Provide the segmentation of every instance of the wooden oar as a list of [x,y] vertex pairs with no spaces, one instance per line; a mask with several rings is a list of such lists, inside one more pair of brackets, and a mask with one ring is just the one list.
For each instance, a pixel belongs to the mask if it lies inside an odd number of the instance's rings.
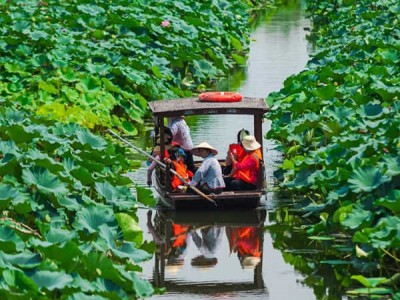
[[[157,163],[163,168],[166,170],[167,168],[166,164],[159,160],[154,157],[143,150],[135,146],[127,140],[123,138],[113,131],[109,129],[108,130],[109,132],[116,137],[122,141],[142,154],[146,156]],[[204,199],[209,201],[215,205],[216,206],[217,206],[216,202],[208,196],[201,191],[195,187],[190,185],[189,184],[183,177],[174,170],[170,168],[170,172],[177,176],[181,181],[184,185],[191,189],[196,193],[202,197]]]

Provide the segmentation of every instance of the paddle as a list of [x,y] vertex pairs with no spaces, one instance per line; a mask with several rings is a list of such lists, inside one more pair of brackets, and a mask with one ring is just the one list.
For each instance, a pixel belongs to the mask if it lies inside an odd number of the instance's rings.
[[[143,150],[135,146],[131,143],[125,139],[120,136],[112,130],[108,129],[109,132],[116,137],[122,141],[142,154],[146,156],[160,165],[162,168],[167,169],[167,165],[162,162],[149,154]],[[183,184],[191,189],[196,193],[202,197],[202,198],[211,202],[216,206],[217,206],[216,202],[197,188],[188,184],[188,182],[179,174],[174,170],[173,169],[169,169],[170,171],[180,179]]]

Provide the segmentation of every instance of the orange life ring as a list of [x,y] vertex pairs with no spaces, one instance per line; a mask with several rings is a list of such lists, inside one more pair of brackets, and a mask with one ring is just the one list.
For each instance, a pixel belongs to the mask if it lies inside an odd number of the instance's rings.
[[199,100],[203,102],[238,102],[242,100],[243,96],[240,94],[236,92],[204,92],[206,93],[201,93],[199,96]]

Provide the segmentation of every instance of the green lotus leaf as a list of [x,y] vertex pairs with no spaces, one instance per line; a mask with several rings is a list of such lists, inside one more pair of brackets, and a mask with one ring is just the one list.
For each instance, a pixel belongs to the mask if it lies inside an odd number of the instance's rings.
[[36,167],[37,166],[42,167],[50,171],[50,172],[57,173],[63,170],[63,166],[48,155],[48,154],[44,153],[37,149],[30,149],[25,154],[26,158],[30,159],[35,162]]
[[123,272],[126,278],[131,280],[132,281],[134,286],[135,292],[139,297],[146,298],[150,296],[154,293],[154,289],[149,281],[146,280],[139,277],[134,273],[136,272]]
[[17,156],[19,156],[19,150],[14,141],[12,140],[6,141],[2,141],[1,139],[0,144],[0,152],[3,156],[7,154],[11,154]]
[[400,57],[399,56],[399,52],[394,49],[379,49],[378,51],[380,54],[383,60],[383,63],[386,64],[396,64],[396,62],[398,63]]
[[[11,287],[18,288],[19,290],[32,291],[36,291],[39,289],[38,288],[34,281],[30,278],[23,272],[19,270],[13,270],[7,269],[2,271],[2,275],[6,284]],[[28,299],[30,298],[25,298]]]
[[17,196],[17,190],[11,186],[7,184],[4,184],[0,182],[0,200],[10,200]]
[[151,190],[147,188],[137,185],[135,185],[136,192],[137,196],[137,201],[141,203],[150,207],[154,207],[156,203],[156,201]]
[[12,125],[7,127],[7,132],[11,139],[16,143],[30,142],[33,138],[39,137],[39,133],[31,133],[26,131],[24,126],[18,125]]
[[110,228],[109,226],[105,225],[101,225],[99,228],[100,236],[106,241],[109,248],[116,257],[123,258],[127,258],[131,260],[136,263],[145,261],[151,258],[152,255],[145,251],[137,248],[133,243],[128,242],[124,242],[121,246],[117,247],[114,242],[115,234]]
[[31,273],[27,272],[27,274],[36,284],[39,288],[44,288],[51,291],[57,289],[62,289],[68,286],[73,282],[73,278],[68,274],[64,272],[60,271],[58,272],[54,271],[40,270],[35,271],[37,272],[33,272]]
[[83,184],[85,185],[89,185],[94,183],[96,181],[92,174],[88,169],[81,166],[80,167],[76,167],[72,170],[70,172],[71,175],[73,176]]
[[336,93],[336,87],[333,85],[328,85],[320,88],[316,88],[313,92],[315,95],[325,100],[328,100],[332,98]]
[[310,170],[302,169],[296,176],[293,181],[289,181],[284,185],[286,186],[298,189],[304,188],[304,187],[309,185],[309,178],[311,174]]
[[340,260],[321,260],[321,264],[338,265],[350,265],[351,263],[350,261]]
[[355,275],[351,276],[351,279],[357,280],[359,282],[365,287],[372,288],[377,286],[381,284],[387,280],[387,278],[383,277],[367,278],[361,275]]
[[46,194],[52,194],[50,193],[59,194],[64,194],[68,192],[66,184],[59,180],[59,178],[51,173],[47,169],[40,167],[30,167],[32,168],[22,170],[22,178],[24,182],[28,185],[32,185],[37,186],[38,190]]
[[0,225],[0,250],[7,252],[21,251],[24,249],[25,245],[22,239],[17,235],[15,233],[12,229],[1,224]]
[[356,193],[363,192],[370,192],[375,189],[383,183],[389,180],[387,177],[381,175],[380,170],[369,166],[365,166],[367,167],[362,167],[354,170],[348,181],[350,187],[352,191]]
[[102,138],[93,134],[87,130],[78,130],[76,133],[76,135],[79,141],[83,144],[89,144],[92,148],[97,149],[103,149],[105,148],[107,144],[105,140]]
[[83,208],[77,212],[75,221],[73,225],[76,229],[80,230],[84,230],[90,233],[94,233],[98,231],[99,227],[104,224],[116,225],[113,210],[109,207],[97,205],[98,206],[91,206]]
[[72,197],[68,197],[64,195],[61,195],[58,199],[59,204],[66,208],[68,210],[73,211],[77,211],[81,208],[81,204],[74,198]]
[[233,53],[232,52],[232,56],[236,63],[243,66],[246,65],[246,58],[240,55]]
[[85,4],[87,5],[79,5],[77,6],[78,10],[79,10],[87,14],[94,16],[96,16],[100,14],[102,14],[106,11],[101,7],[96,5]]
[[[89,295],[82,293],[84,292],[79,292],[77,293],[76,293],[69,295],[68,300],[107,300],[111,298],[109,298],[103,297],[99,295],[94,295],[91,293],[89,293]],[[83,288],[81,287],[80,287],[81,289]]]
[[131,192],[129,188],[124,186],[118,186],[114,187],[108,182],[96,182],[95,185],[96,190],[100,195],[104,197],[108,204],[112,204],[113,205],[124,209],[128,209],[133,207],[136,203],[135,199]]
[[98,277],[98,273],[101,273],[101,277],[108,279],[116,283],[122,283],[120,272],[120,269],[115,265],[113,263],[110,258],[103,254],[98,253],[94,252],[89,252],[86,256],[82,258],[82,271],[86,273],[89,272],[89,274],[97,274],[94,276]]
[[49,231],[45,234],[45,237],[46,241],[54,244],[63,243],[69,241],[73,239],[78,235],[75,231],[71,231],[59,228],[51,227]]
[[115,216],[119,225],[122,230],[124,238],[127,241],[133,242],[137,245],[141,245],[143,242],[143,232],[136,219],[130,215],[125,213],[116,213]]
[[352,211],[348,213],[346,218],[341,222],[341,224],[351,229],[357,229],[362,226],[365,225],[369,224],[373,219],[373,215],[371,212],[358,207],[354,207]]
[[50,35],[47,32],[43,31],[32,31],[30,34],[31,39],[35,41],[38,41],[40,39],[44,39],[44,40]]
[[391,190],[389,194],[384,198],[380,198],[375,201],[375,204],[385,207],[389,209],[393,212],[395,213],[399,213],[400,211],[400,200],[399,202],[400,196],[400,191],[398,190]]
[[28,269],[34,268],[40,265],[42,261],[41,257],[38,253],[22,252],[23,253],[11,254],[4,254],[4,259],[9,263],[13,265],[17,266],[21,268]]
[[354,289],[346,291],[347,294],[352,295],[388,295],[392,294],[393,290],[389,288],[379,287],[375,287],[377,288],[362,288]]
[[386,174],[393,177],[394,176],[396,176],[400,174],[400,156],[385,156],[384,159],[385,164],[387,168]]
[[59,91],[55,86],[50,83],[44,81],[40,81],[39,84],[39,89],[40,89],[50,94],[58,94],[59,92]]
[[369,104],[362,105],[360,108],[361,114],[369,118],[377,118],[381,116],[383,111],[382,107],[380,104],[376,104],[368,103]]

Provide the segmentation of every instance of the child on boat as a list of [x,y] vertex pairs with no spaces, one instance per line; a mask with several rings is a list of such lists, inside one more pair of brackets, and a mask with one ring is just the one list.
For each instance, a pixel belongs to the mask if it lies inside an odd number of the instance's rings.
[[188,183],[193,176],[193,173],[189,170],[184,162],[186,157],[185,151],[182,148],[174,146],[176,147],[171,148],[168,150],[169,156],[166,161],[168,163],[172,164],[172,168],[176,171],[175,172],[179,174],[179,176],[176,175],[173,176],[171,184],[174,192],[179,191],[179,186],[181,186],[184,184],[180,178],[179,177],[183,178]]

